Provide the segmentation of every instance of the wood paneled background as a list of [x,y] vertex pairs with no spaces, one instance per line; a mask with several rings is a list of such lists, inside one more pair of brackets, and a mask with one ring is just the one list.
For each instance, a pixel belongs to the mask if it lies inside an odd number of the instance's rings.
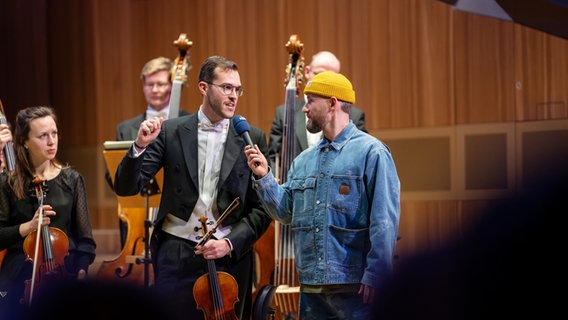
[[[116,198],[104,180],[103,141],[114,140],[116,123],[143,112],[145,105],[138,75],[145,61],[158,56],[177,57],[173,42],[183,32],[194,43],[189,52],[192,69],[182,95],[182,108],[196,112],[200,102],[196,81],[200,63],[209,55],[224,55],[238,63],[245,94],[239,101],[238,112],[268,133],[276,106],[284,101],[283,79],[288,57],[285,45],[291,34],[298,34],[303,43],[306,62],[318,50],[331,50],[342,60],[342,72],[354,83],[358,106],[366,112],[367,127],[372,134],[392,145],[402,181],[402,208],[398,254],[401,259],[423,250],[435,248],[460,235],[493,203],[519,189],[528,159],[524,159],[523,138],[526,133],[553,130],[560,139],[551,142],[552,162],[565,159],[567,144],[568,44],[566,40],[515,23],[458,11],[437,0],[133,0],[38,0],[16,1],[0,0],[0,94],[9,120],[13,121],[18,110],[31,105],[44,104],[55,106],[59,116],[60,158],[78,169],[87,179],[93,224],[99,241],[98,253],[118,251]],[[493,188],[490,180],[482,189],[469,190],[472,164],[485,149],[470,143],[480,135],[504,144],[505,148],[493,150],[501,160],[497,179],[501,184]],[[414,148],[425,137],[439,149]],[[406,186],[418,186],[424,189],[408,190]],[[428,166],[441,163],[445,164],[437,169]]]

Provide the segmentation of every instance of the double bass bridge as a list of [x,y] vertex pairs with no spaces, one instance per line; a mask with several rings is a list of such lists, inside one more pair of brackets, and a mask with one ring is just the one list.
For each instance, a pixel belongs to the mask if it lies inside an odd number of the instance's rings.
[[287,285],[279,285],[276,289],[273,299],[274,299],[274,303],[280,315],[281,316],[277,318],[288,319],[288,315],[292,315],[295,317],[299,309],[299,297],[300,287],[298,286],[291,287]]

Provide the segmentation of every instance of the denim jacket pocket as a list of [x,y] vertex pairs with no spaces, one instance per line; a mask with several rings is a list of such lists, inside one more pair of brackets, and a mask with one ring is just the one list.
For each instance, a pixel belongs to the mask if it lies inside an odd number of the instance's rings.
[[329,208],[330,212],[329,223],[332,225],[344,228],[355,229],[367,227],[366,221],[368,219],[361,219],[359,212],[361,205],[362,181],[361,177],[357,176],[341,176],[335,175],[331,177],[330,185],[327,196],[329,200]]
[[289,186],[292,193],[293,201],[293,209],[294,215],[301,215],[313,209],[313,203],[315,195],[316,177],[306,177],[308,178],[295,179],[291,181]]
[[333,226],[329,226],[329,237],[330,241],[327,242],[328,262],[330,267],[328,277],[331,281],[342,282],[359,282],[365,266],[364,263],[366,256],[366,239],[368,236],[368,228],[360,229],[350,229],[340,228]]

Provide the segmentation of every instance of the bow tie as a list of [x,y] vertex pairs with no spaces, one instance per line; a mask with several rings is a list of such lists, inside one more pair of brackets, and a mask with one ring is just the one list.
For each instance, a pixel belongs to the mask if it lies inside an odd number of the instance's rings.
[[226,126],[226,124],[222,122],[220,122],[216,124],[214,124],[202,122],[203,123],[199,123],[199,128],[204,131],[223,132],[223,131]]
[[147,119],[150,119],[154,117],[159,116],[163,117],[164,119],[168,119],[168,115],[167,112],[163,111],[160,111],[160,112],[148,110],[146,114]]

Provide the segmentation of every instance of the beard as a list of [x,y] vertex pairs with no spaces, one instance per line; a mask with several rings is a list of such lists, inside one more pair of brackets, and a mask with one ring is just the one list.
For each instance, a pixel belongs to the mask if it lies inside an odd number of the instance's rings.
[[307,120],[306,127],[309,133],[317,133],[323,130],[323,128],[325,125],[325,119],[309,118]]

